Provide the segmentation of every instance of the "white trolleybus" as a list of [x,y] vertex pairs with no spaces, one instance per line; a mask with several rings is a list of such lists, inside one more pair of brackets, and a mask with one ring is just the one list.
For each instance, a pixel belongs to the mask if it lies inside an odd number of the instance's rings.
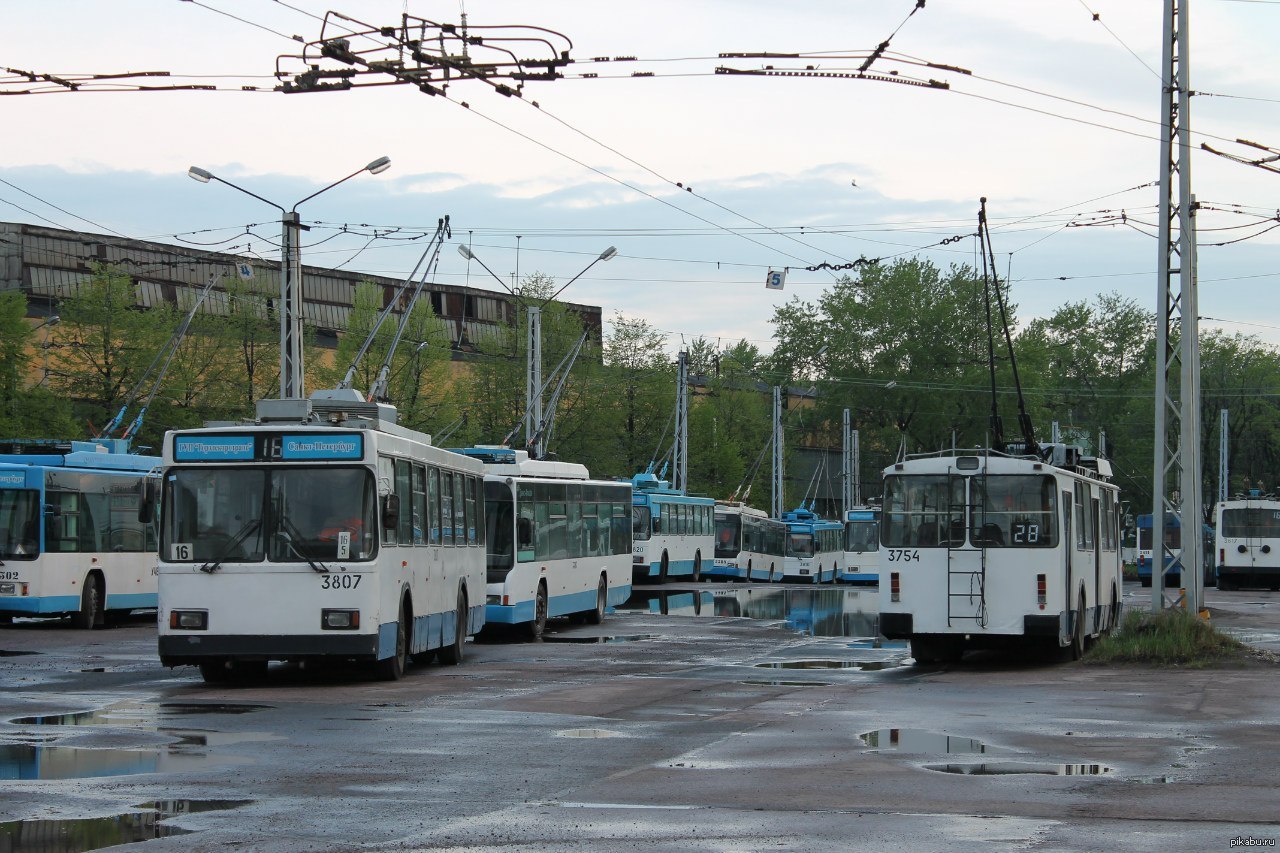
[[713,563],[705,573],[716,577],[747,581],[757,580],[771,582],[781,578],[786,534],[786,526],[761,510],[736,502],[717,501],[714,510],[715,538]]
[[153,573],[156,542],[152,513],[142,513],[143,482],[158,479],[160,458],[129,453],[125,439],[99,439],[91,441],[49,441],[19,440],[0,443],[0,623],[10,623],[14,617],[50,617],[71,615],[78,628],[102,628],[108,617],[135,609],[157,607],[156,579]]
[[1078,659],[1087,640],[1113,628],[1122,608],[1118,488],[1110,482],[1111,466],[1105,459],[1083,458],[1075,446],[1042,445],[1043,457],[955,452],[909,459],[885,470],[882,529],[882,559],[880,591],[880,632],[889,639],[908,639],[917,663],[957,660],[966,647],[1035,644]]
[[714,500],[708,497],[695,497],[670,488],[667,482],[650,473],[640,473],[633,478],[633,579],[637,582],[663,582],[680,577],[700,581],[704,559],[712,559],[714,548]]
[[844,525],[838,521],[824,519],[810,510],[800,507],[795,510],[783,513],[782,520],[787,530],[783,575],[782,580],[789,582],[804,582],[816,584],[827,582],[834,583],[844,570],[845,559],[844,538]]
[[487,532],[487,578],[485,619],[487,626],[521,626],[534,640],[542,635],[549,617],[580,615],[593,624],[601,624],[608,608],[622,604],[631,594],[631,483],[590,479],[586,466],[566,462],[530,459],[527,451],[484,446],[454,451],[485,463],[484,497]]
[[1273,495],[1263,495],[1260,490],[1250,490],[1249,494],[1218,503],[1215,509],[1215,565],[1218,590],[1230,590],[1245,586],[1259,586],[1280,589],[1280,501]]
[[839,581],[854,584],[876,584],[879,580],[879,567],[880,557],[879,546],[880,508],[873,506],[851,508],[845,512],[845,563]]
[[261,400],[254,425],[169,432],[165,437],[159,571],[159,653],[164,666],[198,665],[207,682],[263,672],[270,660],[346,659],[366,662],[384,679],[400,678],[409,658],[422,663],[437,655],[444,664],[460,663],[465,638],[481,629],[484,618],[485,552],[481,462],[430,445],[428,436],[395,425],[393,407],[363,401],[357,392],[317,392],[311,400]]

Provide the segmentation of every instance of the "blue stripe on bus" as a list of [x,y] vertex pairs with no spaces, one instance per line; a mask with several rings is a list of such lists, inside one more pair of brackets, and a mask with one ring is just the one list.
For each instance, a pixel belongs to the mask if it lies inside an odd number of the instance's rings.
[[72,611],[78,611],[80,607],[80,596],[64,596],[33,597],[27,596],[0,597],[0,611],[40,614],[62,613]]
[[[409,641],[409,653],[415,654],[452,645],[456,629],[456,611],[415,616],[412,635]],[[378,634],[378,660],[394,656],[397,628],[397,622],[380,623]],[[472,605],[468,607],[467,622],[467,636],[478,633],[484,623],[484,605]]]
[[[676,561],[668,559],[668,578],[680,575],[692,575],[694,563],[694,559]],[[661,562],[648,564],[648,577],[658,577],[660,573]]]
[[[535,619],[534,601],[530,599],[511,605],[489,604],[485,606],[485,617],[487,622],[510,625],[529,623]],[[596,603],[596,590],[587,590],[582,592],[551,597],[548,601],[548,615],[552,617],[594,611]],[[609,588],[606,595],[606,606],[617,606],[623,603],[630,597],[631,591],[630,583],[620,586]]]
[[158,593],[135,593],[133,594],[107,594],[105,609],[133,609],[154,608],[158,607]]
[[841,574],[840,578],[844,581],[863,581],[878,582],[879,577],[878,573],[868,573],[846,572]]

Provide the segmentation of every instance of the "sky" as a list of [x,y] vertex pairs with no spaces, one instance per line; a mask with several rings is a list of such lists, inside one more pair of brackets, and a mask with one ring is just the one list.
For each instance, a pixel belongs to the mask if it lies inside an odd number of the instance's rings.
[[[816,300],[840,272],[804,268],[859,259],[921,256],[942,267],[974,263],[978,199],[986,197],[997,264],[1009,278],[1021,322],[1113,290],[1155,311],[1159,291],[1157,239],[1162,0],[926,0],[873,0],[570,2],[219,0],[9,2],[0,67],[55,75],[166,71],[178,82],[216,86],[218,91],[86,91],[0,98],[6,137],[0,161],[0,221],[29,222],[275,258],[279,236],[277,209],[219,183],[198,184],[185,175],[193,164],[285,208],[385,154],[393,163],[382,175],[361,174],[301,205],[304,263],[407,277],[439,217],[450,215],[454,243],[466,242],[502,282],[446,246],[435,279],[491,289],[537,271],[572,284],[562,297],[647,321],[666,334],[671,351],[698,336],[771,348],[773,310],[790,299]],[[1280,176],[1199,150],[1200,142],[1243,157],[1267,156],[1234,140],[1280,146],[1279,0],[1183,0],[1190,4],[1192,185],[1198,201],[1201,324],[1280,343],[1277,299]],[[560,80],[527,80],[520,98],[502,96],[481,81],[454,81],[441,98],[401,84],[302,94],[274,92],[278,66],[292,80],[306,41],[400,23],[402,15],[455,24],[465,10],[468,26],[525,25],[561,33],[547,38],[573,58]],[[715,74],[716,67],[847,72],[888,39],[871,71],[949,84],[946,89],[864,79]],[[10,71],[0,73],[0,94],[33,88]],[[803,58],[719,58],[742,52],[801,53]],[[765,289],[768,270],[787,269],[784,291]],[[373,49],[375,39],[352,38],[352,49]],[[591,264],[610,245],[618,256]]]

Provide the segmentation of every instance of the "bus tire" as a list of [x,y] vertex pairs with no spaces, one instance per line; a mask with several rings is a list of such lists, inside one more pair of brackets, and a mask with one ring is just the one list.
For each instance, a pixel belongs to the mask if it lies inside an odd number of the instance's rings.
[[546,584],[543,580],[539,585],[535,597],[535,609],[533,621],[526,623],[526,628],[528,639],[536,641],[541,639],[545,631],[548,615],[548,596]]
[[768,577],[767,582],[771,583],[775,582],[776,576],[776,565],[771,563],[770,565]]
[[465,589],[459,589],[456,617],[455,638],[449,646],[442,647],[438,652],[438,661],[444,665],[458,665],[463,661],[465,640],[467,632],[467,595]]
[[199,668],[203,681],[210,684],[222,684],[231,681],[231,672],[228,661],[221,659],[214,659],[199,664]]
[[585,616],[585,620],[588,624],[599,625],[604,621],[607,604],[607,582],[605,574],[601,574],[597,588],[596,607],[592,610],[587,612]]
[[665,551],[661,557],[660,568],[657,583],[660,584],[665,584],[668,582],[669,562],[668,555]]
[[701,581],[701,558],[700,551],[695,553],[694,563],[692,573],[691,581],[695,583]]
[[397,623],[395,650],[392,656],[377,661],[375,669],[378,677],[382,680],[395,681],[402,678],[407,667],[409,640],[410,620],[407,602],[402,601],[399,617]]
[[1149,577],[1141,577],[1140,582],[1141,586],[1145,588],[1152,586],[1152,579]]
[[83,584],[80,609],[73,618],[75,627],[83,629],[95,629],[100,627],[104,624],[102,578],[95,572],[88,575]]
[[1074,624],[1070,642],[1066,649],[1067,660],[1078,661],[1083,657],[1085,644],[1084,620],[1085,616],[1085,597],[1082,591],[1078,599],[1078,606],[1073,617]]
[[14,617],[8,614],[0,615],[0,625],[12,625]]
[[1228,591],[1233,590],[1235,586],[1232,581],[1228,581],[1223,577],[1219,576],[1217,580],[1217,589],[1220,591]]

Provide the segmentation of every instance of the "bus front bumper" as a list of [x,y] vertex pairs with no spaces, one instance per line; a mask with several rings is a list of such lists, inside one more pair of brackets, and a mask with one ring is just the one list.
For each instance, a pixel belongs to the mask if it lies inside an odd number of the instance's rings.
[[282,660],[310,657],[371,658],[376,656],[379,646],[378,634],[312,635],[214,635],[194,634],[168,634],[159,636],[159,655],[163,666],[193,665],[224,658]]

